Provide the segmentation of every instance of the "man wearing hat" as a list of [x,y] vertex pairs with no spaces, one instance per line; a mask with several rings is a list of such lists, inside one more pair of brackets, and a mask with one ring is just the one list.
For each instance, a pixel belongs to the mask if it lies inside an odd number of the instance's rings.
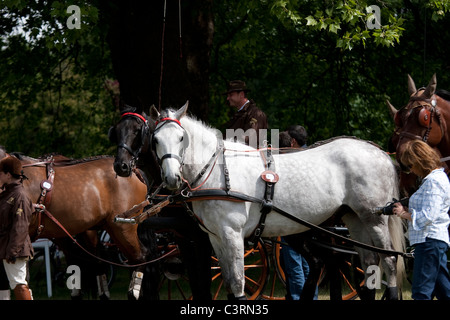
[[21,163],[16,157],[5,157],[0,162],[0,187],[4,190],[0,194],[0,254],[8,279],[10,287],[14,292],[16,300],[31,300],[31,292],[29,289],[27,279],[27,262],[33,255],[33,250],[29,235],[29,225],[33,209],[32,201],[28,197],[25,192],[22,182],[24,177]]
[[[247,87],[244,81],[238,80],[229,81],[227,88],[227,92],[223,93],[227,95],[227,100],[230,106],[236,108],[237,112],[229,122],[225,126],[226,129],[235,129],[233,130],[241,129],[245,132],[249,129],[254,129],[257,137],[257,141],[258,145],[252,147],[258,147],[263,145],[263,141],[260,141],[259,136],[259,129],[267,129],[268,127],[267,117],[263,111],[257,107],[254,101],[247,98],[247,92],[251,91]],[[245,142],[249,145],[249,136],[245,136]]]

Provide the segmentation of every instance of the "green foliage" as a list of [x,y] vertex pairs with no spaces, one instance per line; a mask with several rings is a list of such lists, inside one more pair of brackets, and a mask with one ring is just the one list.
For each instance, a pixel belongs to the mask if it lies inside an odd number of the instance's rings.
[[81,29],[69,29],[66,23],[72,13],[66,10],[73,2],[65,1],[54,1],[49,3],[42,1],[15,1],[2,1],[1,11],[3,18],[0,23],[7,28],[0,34],[1,44],[0,58],[2,62],[0,66],[0,90],[2,119],[0,123],[1,144],[9,151],[19,151],[34,156],[56,152],[72,157],[79,157],[109,152],[113,151],[107,139],[107,128],[114,122],[115,108],[111,104],[109,93],[105,88],[105,80],[112,76],[109,53],[104,39],[106,35],[105,29],[99,22],[98,9],[86,1],[77,1],[81,11]]
[[[232,5],[233,1],[216,2],[217,15],[215,20],[216,34],[212,59],[210,121],[219,128],[229,118],[225,97],[219,93],[225,91],[226,82],[233,79],[244,79],[252,90],[249,95],[269,115],[269,127],[283,130],[292,124],[300,124],[305,126],[310,136],[309,143],[339,135],[354,135],[377,143],[384,147],[393,130],[393,121],[389,117],[385,102],[389,98],[399,108],[407,102],[406,77],[408,72],[425,85],[433,73],[438,72],[438,83],[440,88],[450,88],[449,76],[442,71],[449,67],[445,52],[449,19],[443,19],[438,22],[431,21],[434,11],[429,9],[429,4],[417,1],[412,2],[394,1],[353,1],[251,0],[237,6]],[[381,25],[379,29],[367,29],[367,20],[371,13],[366,9],[368,5],[378,5],[381,10]],[[424,31],[425,20],[427,25],[426,35]]]
[[[252,90],[250,96],[268,114],[270,128],[283,130],[291,124],[302,124],[307,128],[312,142],[338,135],[353,135],[376,142],[384,146],[393,129],[385,104],[387,97],[399,108],[407,101],[406,74],[410,73],[419,85],[426,84],[433,73],[437,71],[439,88],[450,88],[450,77],[444,71],[449,69],[447,44],[450,40],[448,12],[450,7],[450,0],[373,1],[365,0],[310,1],[302,0],[258,0],[238,1],[225,0],[214,2],[214,45],[211,54],[209,123],[220,128],[235,110],[230,110],[223,95],[228,80],[244,79]],[[0,85],[1,114],[0,123],[1,144],[11,151],[20,151],[33,156],[54,152],[76,157],[116,152],[106,137],[109,126],[117,121],[117,103],[118,86],[111,65],[111,58],[106,39],[109,30],[108,7],[101,1],[82,0],[75,3],[81,10],[81,29],[68,29],[67,22],[72,13],[66,10],[73,2],[66,0],[54,1],[2,0],[0,7]],[[381,11],[381,28],[368,29],[367,23],[372,13],[368,5],[377,5]]]

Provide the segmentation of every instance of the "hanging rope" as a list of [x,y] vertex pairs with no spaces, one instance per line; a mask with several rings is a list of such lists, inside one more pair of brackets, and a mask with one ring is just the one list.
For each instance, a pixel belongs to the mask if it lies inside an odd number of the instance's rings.
[[[164,64],[164,42],[165,38],[166,16],[166,10],[167,0],[164,0],[163,21],[162,31],[161,48],[161,57],[160,74],[159,93],[158,91],[159,96],[158,101],[158,110],[161,111],[162,91],[163,74]],[[182,46],[182,31],[181,8],[181,0],[178,0],[179,12],[178,11],[179,27],[179,39],[180,59],[184,58],[183,57]]]
[[182,50],[182,30],[181,21],[181,0],[179,0],[179,39],[180,55],[180,59],[184,58],[183,57]]
[[168,0],[164,0],[163,22],[162,31],[161,50],[161,59],[160,76],[159,93],[159,97],[158,110],[161,111],[161,106],[162,86],[163,73],[164,57],[164,43],[165,35],[166,15],[166,1]]

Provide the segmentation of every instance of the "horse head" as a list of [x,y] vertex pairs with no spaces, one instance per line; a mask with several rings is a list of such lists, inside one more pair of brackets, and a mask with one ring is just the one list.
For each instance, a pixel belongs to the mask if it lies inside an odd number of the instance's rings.
[[[442,116],[443,109],[440,106],[445,102],[440,96],[436,94],[436,74],[434,74],[426,88],[421,88],[417,89],[412,78],[408,74],[408,89],[410,96],[408,103],[405,106],[398,110],[388,102],[389,111],[395,123],[395,130],[389,142],[389,148],[391,152],[395,150],[397,160],[403,171],[409,173],[409,169],[404,166],[401,162],[401,157],[406,143],[411,140],[418,139],[423,140],[438,151],[443,151],[439,148],[446,134],[447,126]],[[402,185],[402,179],[401,180],[401,187],[412,190],[410,186]],[[416,181],[415,176],[414,179],[403,179],[403,180]]]
[[117,174],[122,177],[129,177],[136,166],[138,160],[149,152],[150,139],[151,133],[154,129],[154,123],[148,120],[145,112],[136,110],[136,108],[127,106],[127,108],[121,111],[121,120],[114,126],[110,128],[108,134],[110,141],[117,145],[118,148],[114,163],[114,169]]
[[186,149],[189,143],[189,139],[187,133],[180,123],[180,119],[187,114],[188,102],[186,104],[177,111],[171,110],[164,110],[160,113],[153,107],[150,113],[152,119],[156,121],[156,125],[152,140],[152,147],[154,150],[162,171],[161,176],[163,181],[166,185],[167,189],[172,190],[176,190],[181,186],[182,180],[182,174],[181,172]]

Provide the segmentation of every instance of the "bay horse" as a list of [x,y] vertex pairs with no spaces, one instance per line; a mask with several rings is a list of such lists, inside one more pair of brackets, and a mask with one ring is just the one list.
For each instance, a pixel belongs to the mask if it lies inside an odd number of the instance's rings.
[[387,101],[390,113],[394,120],[395,125],[395,129],[390,141],[390,145],[391,151],[396,151],[396,158],[402,170],[400,177],[400,188],[403,192],[405,196],[410,195],[417,189],[417,177],[413,174],[401,163],[400,159],[404,149],[405,143],[413,139],[418,139],[426,142],[441,155],[446,173],[450,174],[449,166],[450,162],[450,94],[443,90],[436,90],[437,83],[436,74],[434,74],[426,87],[416,89],[416,85],[410,75],[408,75],[408,91],[410,95],[409,101],[405,106],[398,110]]
[[[187,271],[193,299],[204,301],[213,299],[210,292],[211,282],[211,257],[212,249],[206,234],[200,230],[198,225],[187,213],[185,209],[179,206],[166,206],[157,217],[151,217],[146,220],[146,228],[156,231],[167,230],[175,230],[174,235]],[[113,167],[117,175],[123,177],[129,177],[138,168],[144,172],[144,179],[148,185],[150,192],[154,192],[152,185],[160,185],[162,181],[160,167],[151,147],[151,138],[156,124],[150,120],[145,112],[127,105],[121,112],[121,119],[115,126],[111,127],[108,134],[111,141],[118,146]],[[164,189],[160,192],[168,191]]]
[[[350,138],[339,138],[320,146],[295,153],[272,154],[277,173],[271,173],[272,177],[262,174],[266,167],[259,150],[233,141],[222,141],[221,133],[186,114],[188,102],[178,110],[165,110],[160,113],[153,107],[150,114],[157,124],[153,136],[154,149],[161,165],[162,178],[169,189],[179,191],[182,196],[198,190],[242,194],[241,199],[261,199],[267,191],[264,179],[275,181],[272,210],[267,213],[262,237],[280,236],[305,232],[309,228],[290,219],[300,218],[317,226],[339,211],[353,239],[388,250],[402,250],[404,246],[402,225],[398,217],[377,215],[372,208],[383,206],[394,197],[398,197],[398,180],[396,170],[389,156],[378,147],[368,142]],[[202,229],[207,232],[222,269],[224,280],[228,290],[238,299],[244,298],[244,240],[252,235],[261,222],[261,201],[236,201],[202,198],[192,202],[193,211],[202,223]],[[398,286],[397,271],[402,271],[403,265],[397,266],[397,257],[390,254],[380,254],[357,247],[364,270],[380,261],[387,278],[387,295],[389,299],[398,299]],[[279,212],[290,213],[288,217]],[[273,178],[279,176],[278,182]]]
[[[78,160],[62,159],[58,156],[60,160],[55,160],[53,165],[54,179],[51,189],[51,199],[46,207],[49,213],[57,220],[60,226],[42,212],[40,219],[35,211],[29,225],[30,237],[35,240],[39,238],[55,239],[59,243],[68,236],[67,232],[71,235],[85,235],[88,245],[95,242],[96,237],[92,237],[90,230],[106,230],[123,255],[128,259],[128,264],[139,264],[145,262],[148,254],[147,250],[141,243],[137,235],[137,225],[120,225],[113,222],[115,216],[131,208],[145,199],[147,192],[146,185],[134,174],[127,178],[117,177],[112,167],[114,159],[109,156],[101,156]],[[14,154],[22,163],[24,174],[27,178],[23,183],[26,192],[33,202],[37,202],[42,190],[40,184],[48,179],[47,168],[48,161],[34,158],[19,154]],[[95,251],[95,245],[85,248],[89,251]],[[72,252],[67,252],[69,257]],[[63,242],[63,247],[67,246]]]

